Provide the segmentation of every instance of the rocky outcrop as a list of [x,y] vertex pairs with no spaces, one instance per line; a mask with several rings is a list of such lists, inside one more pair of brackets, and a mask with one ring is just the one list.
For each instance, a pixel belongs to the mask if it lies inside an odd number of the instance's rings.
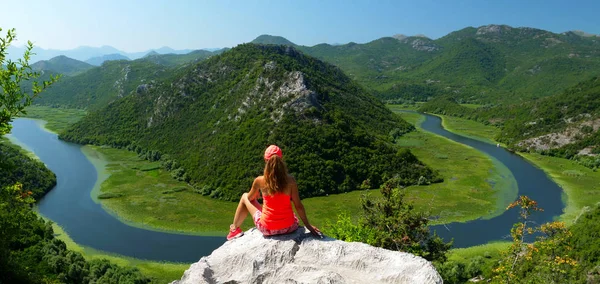
[[227,242],[210,255],[191,265],[180,280],[171,284],[212,283],[443,283],[441,278],[431,263],[420,257],[406,253],[392,251],[374,247],[361,243],[349,243],[326,237],[322,239],[312,237],[307,230],[302,227],[293,234],[269,237],[264,237],[256,229],[252,229],[240,238]]

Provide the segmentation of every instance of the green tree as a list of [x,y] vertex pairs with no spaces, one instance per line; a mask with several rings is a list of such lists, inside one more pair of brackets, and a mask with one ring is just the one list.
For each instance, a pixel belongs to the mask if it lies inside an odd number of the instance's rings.
[[379,199],[372,199],[367,196],[363,196],[362,203],[363,215],[356,224],[345,214],[340,215],[336,224],[329,226],[332,237],[347,241],[360,241],[374,246],[381,247],[391,250],[409,252],[423,257],[428,260],[444,262],[446,258],[446,253],[452,247],[452,242],[446,243],[438,236],[430,233],[428,226],[428,217],[426,213],[416,211],[411,203],[404,201],[405,194],[400,187],[401,180],[393,178],[385,182],[380,189],[383,197]]
[[[9,29],[4,37],[0,37],[0,136],[9,133],[11,128],[10,123],[13,118],[21,114],[25,114],[25,107],[29,106],[32,102],[40,93],[58,80],[60,76],[50,76],[50,80],[39,83],[31,80],[38,78],[40,74],[32,71],[29,62],[32,52],[33,46],[32,42],[28,41],[23,58],[15,62],[11,60],[6,60],[7,52],[9,46],[16,37],[15,29]],[[32,81],[31,91],[27,91],[21,86],[28,81]]]

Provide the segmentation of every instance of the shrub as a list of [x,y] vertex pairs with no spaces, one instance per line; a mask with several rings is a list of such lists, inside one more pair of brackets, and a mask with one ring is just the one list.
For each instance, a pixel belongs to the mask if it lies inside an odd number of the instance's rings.
[[98,195],[97,199],[105,199],[118,198],[124,196],[123,194],[119,193],[105,193]]

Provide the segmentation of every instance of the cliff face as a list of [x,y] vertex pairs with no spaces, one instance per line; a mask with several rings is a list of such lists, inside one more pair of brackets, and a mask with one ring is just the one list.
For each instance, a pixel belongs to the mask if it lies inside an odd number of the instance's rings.
[[422,258],[406,253],[396,252],[374,247],[361,243],[349,243],[329,238],[317,239],[311,236],[308,231],[301,227],[294,234],[271,237],[263,237],[259,231],[252,229],[240,238],[227,242],[210,255],[191,265],[180,280],[172,282],[172,284],[203,283],[444,283],[431,263]]

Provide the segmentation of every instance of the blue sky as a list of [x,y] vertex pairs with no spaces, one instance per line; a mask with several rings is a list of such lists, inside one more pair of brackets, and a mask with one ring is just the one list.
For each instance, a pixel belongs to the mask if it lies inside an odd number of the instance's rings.
[[245,1],[153,0],[49,1],[28,0],[3,2],[0,14],[0,28],[16,28],[20,44],[29,39],[42,48],[69,49],[84,45],[91,46],[109,45],[128,52],[139,51],[166,46],[178,49],[190,49],[228,47],[249,41],[262,34],[280,35],[298,44],[313,45],[324,42],[329,43],[366,42],[385,36],[400,34],[410,35],[423,34],[432,38],[438,38],[456,30],[469,26],[480,26],[490,24],[506,24],[516,27],[527,26],[559,33],[570,30],[580,30],[600,35],[600,1],[577,0],[571,1],[538,0],[502,1],[483,0],[457,1],[443,0],[387,1],[383,0],[361,1],[326,1],[269,1],[249,0]]

